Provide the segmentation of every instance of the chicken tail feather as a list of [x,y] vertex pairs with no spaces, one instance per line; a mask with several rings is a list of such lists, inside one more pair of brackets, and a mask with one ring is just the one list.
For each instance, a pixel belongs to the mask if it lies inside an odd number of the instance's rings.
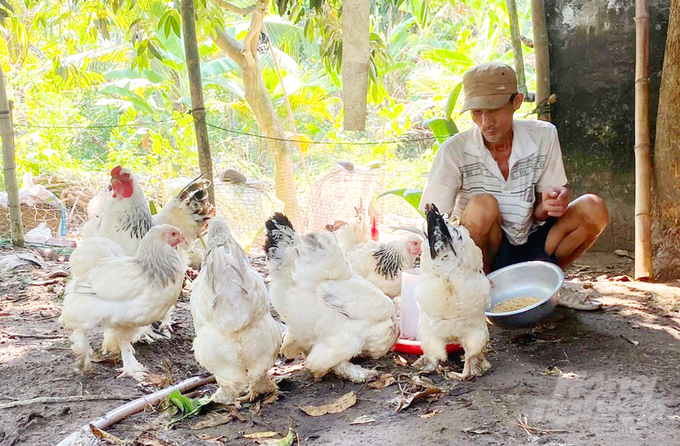
[[178,193],[175,198],[180,201],[186,204],[187,206],[193,213],[203,217],[205,221],[214,216],[215,214],[215,208],[209,199],[208,189],[211,183],[205,176],[207,174],[202,174],[193,180]]
[[433,259],[442,254],[443,251],[449,249],[455,252],[453,248],[451,235],[445,220],[435,205],[430,203],[425,206],[427,221],[427,236],[429,244],[430,254]]
[[264,246],[264,249],[268,259],[275,255],[275,251],[281,248],[292,246],[295,233],[292,223],[284,214],[276,212],[265,224],[267,233]]

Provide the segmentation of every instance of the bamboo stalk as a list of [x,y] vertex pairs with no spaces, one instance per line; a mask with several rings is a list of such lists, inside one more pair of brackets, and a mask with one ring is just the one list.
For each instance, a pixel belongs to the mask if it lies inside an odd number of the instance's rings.
[[513,56],[518,84],[518,90],[524,95],[526,101],[528,92],[526,87],[525,72],[521,43],[517,9],[515,0],[506,0],[508,13],[509,17],[511,41],[513,50]]
[[[532,17],[534,40],[535,68],[536,74],[536,95],[535,100],[538,105],[545,101],[546,104],[550,93],[550,74],[548,33],[546,23],[545,5],[544,0],[532,0]],[[540,120],[550,121],[550,113],[546,111],[539,111],[538,116]]]
[[5,180],[5,184],[8,195],[8,201],[10,224],[10,232],[12,241],[15,246],[24,247],[24,236],[20,204],[18,183],[16,175],[16,169],[13,126],[12,121],[12,108],[8,100],[5,85],[6,85],[4,72],[0,64],[0,135],[2,136],[3,166]]
[[210,182],[208,190],[210,203],[215,204],[215,197],[213,179],[213,170],[209,139],[206,121],[206,113],[204,102],[200,69],[200,58],[197,43],[194,0],[181,0],[183,36],[192,103],[192,113],[196,136],[200,170]]
[[635,206],[635,269],[634,274],[636,280],[653,277],[652,260],[651,225],[651,188],[652,184],[651,149],[649,114],[649,0],[636,0],[635,5],[636,37],[635,101],[635,144],[634,148],[636,169]]

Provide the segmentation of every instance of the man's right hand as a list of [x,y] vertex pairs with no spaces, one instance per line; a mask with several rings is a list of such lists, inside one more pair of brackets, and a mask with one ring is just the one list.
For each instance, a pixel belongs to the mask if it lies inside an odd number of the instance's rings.
[[542,192],[542,200],[540,204],[547,215],[547,216],[559,218],[563,216],[567,209],[570,200],[568,188],[563,187],[552,187]]
[[568,189],[564,187],[550,187],[539,195],[537,193],[537,203],[533,214],[535,219],[540,221],[544,221],[550,217],[561,218],[566,211],[570,200],[570,195]]

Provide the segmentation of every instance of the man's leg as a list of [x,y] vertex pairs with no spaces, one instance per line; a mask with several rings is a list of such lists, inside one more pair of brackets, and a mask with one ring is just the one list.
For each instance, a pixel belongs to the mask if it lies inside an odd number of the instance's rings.
[[594,194],[588,194],[579,197],[570,203],[566,212],[552,227],[545,242],[545,252],[557,257],[559,266],[563,268],[571,263],[582,255],[589,249],[606,227],[608,222],[608,210],[603,200]]
[[475,243],[483,252],[484,269],[485,273],[489,273],[501,242],[502,236],[501,224],[499,206],[496,198],[488,194],[479,194],[472,197],[467,204],[461,218],[461,224],[466,227]]

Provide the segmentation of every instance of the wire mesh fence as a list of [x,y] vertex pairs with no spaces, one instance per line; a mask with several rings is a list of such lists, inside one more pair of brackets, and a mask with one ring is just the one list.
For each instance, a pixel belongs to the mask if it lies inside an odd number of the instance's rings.
[[[337,220],[348,221],[357,216],[357,209],[376,217],[378,224],[389,226],[419,226],[423,219],[404,199],[391,195],[376,198],[388,187],[387,169],[379,165],[359,166],[347,161],[341,161],[320,175],[312,185],[311,190],[299,195],[302,217],[306,231],[321,231]],[[108,183],[109,177],[104,173],[82,177],[59,175],[48,175],[32,178],[25,178],[21,196],[21,207],[25,234],[38,227],[42,229],[49,228],[51,238],[63,236],[76,240],[80,238],[80,230],[90,217],[87,210],[90,202]],[[215,196],[217,214],[228,222],[237,241],[248,250],[258,252],[264,240],[264,222],[275,212],[284,212],[284,203],[276,197],[274,185],[269,182],[243,177],[236,180],[232,176],[225,181],[221,180],[222,175],[215,175]],[[162,181],[156,178],[139,176],[139,182],[147,197],[159,209],[189,182],[192,178],[178,178]],[[10,238],[9,216],[6,194],[0,196],[0,238]]]

